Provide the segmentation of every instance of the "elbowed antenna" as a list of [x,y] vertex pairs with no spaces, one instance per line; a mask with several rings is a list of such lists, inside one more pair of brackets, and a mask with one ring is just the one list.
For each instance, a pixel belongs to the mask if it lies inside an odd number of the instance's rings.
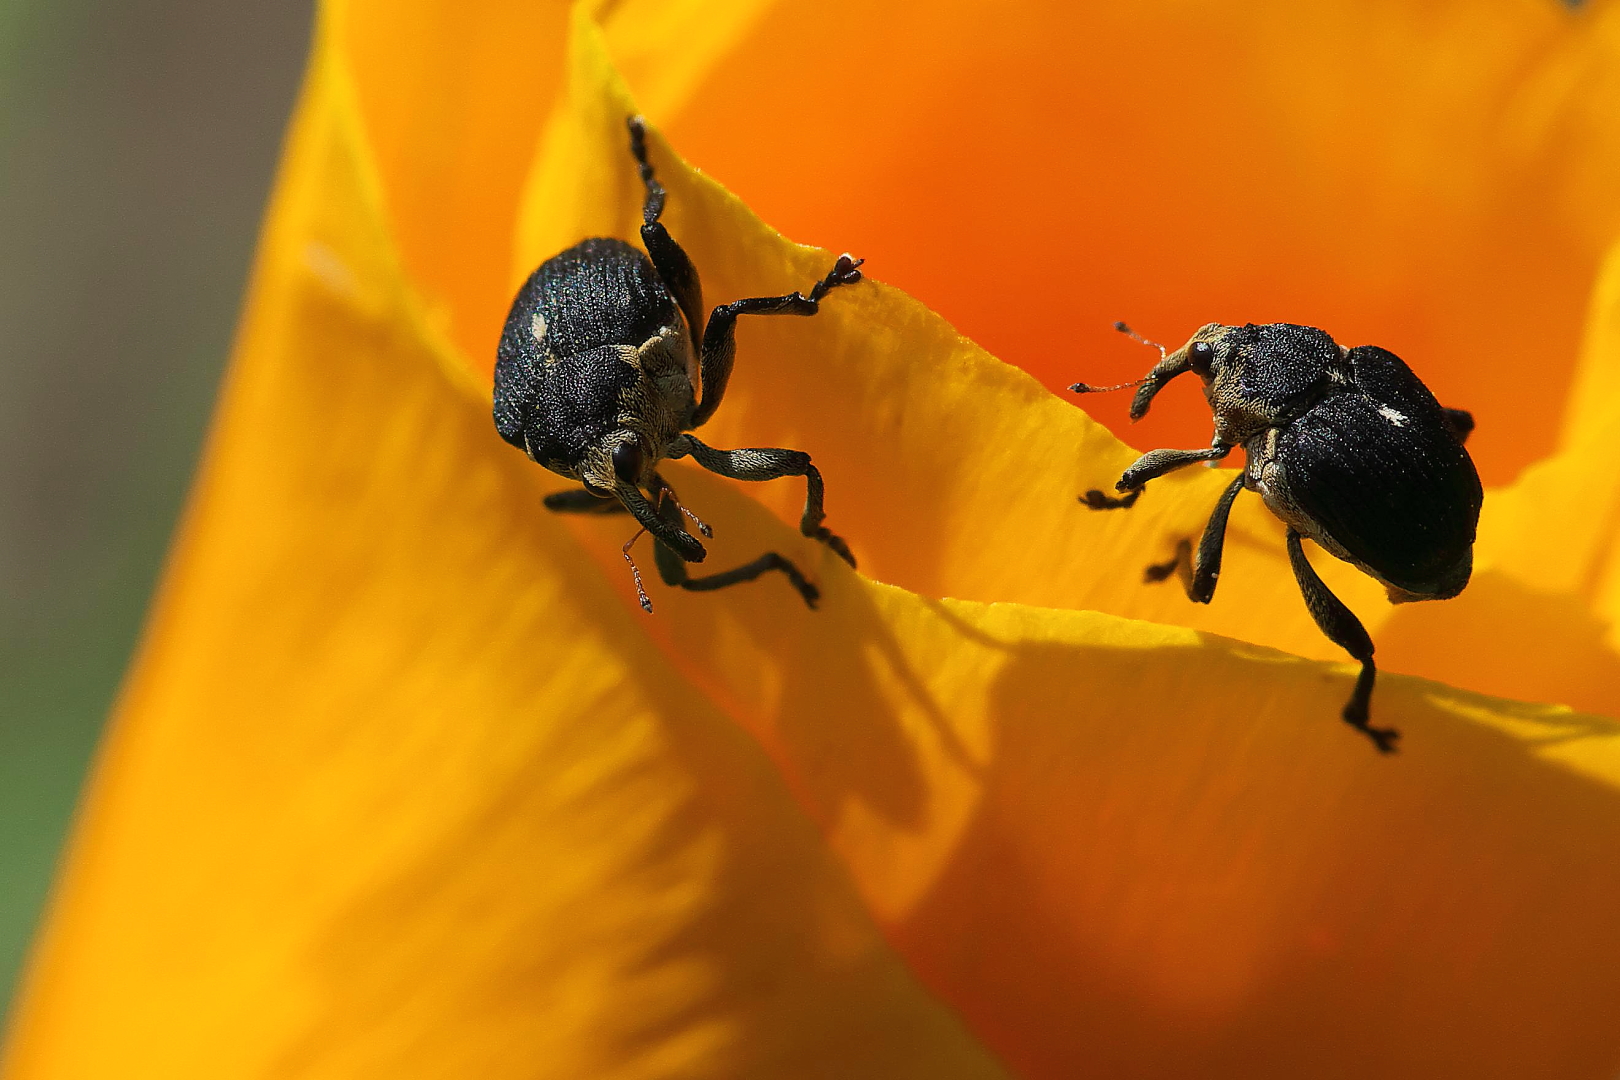
[[[1069,388],[1072,393],[1103,393],[1138,387],[1145,381],[1147,377],[1108,386],[1097,386],[1082,382],[1071,384]],[[1124,334],[1136,342],[1156,348],[1159,352],[1161,364],[1167,355],[1166,346],[1145,338],[1123,321],[1117,321],[1113,324],[1115,330]]]
[[1148,345],[1158,350],[1160,359],[1147,375],[1140,379],[1105,387],[1098,387],[1083,383],[1071,384],[1070,390],[1077,393],[1109,392],[1133,387],[1137,388],[1129,413],[1130,419],[1136,421],[1146,414],[1152,399],[1167,382],[1190,369],[1189,361],[1185,349],[1170,353],[1163,345],[1143,337],[1122,321],[1115,321],[1115,329],[1142,344]]
[[1108,386],[1096,386],[1082,382],[1073,383],[1068,389],[1077,393],[1104,393],[1125,389],[1142,387],[1146,384],[1153,384],[1145,395],[1139,392],[1131,410],[1131,420],[1138,419],[1146,410],[1146,401],[1149,401],[1163,383],[1186,368],[1184,364],[1170,365],[1168,351],[1165,346],[1142,336],[1123,321],[1115,321],[1114,326],[1115,330],[1129,337],[1134,341],[1157,349],[1160,357],[1159,362],[1149,374],[1139,379]]
[[1164,360],[1167,354],[1167,348],[1159,343],[1145,338],[1129,326],[1124,321],[1115,321],[1114,326],[1115,330],[1129,337],[1137,342],[1157,349],[1160,355],[1160,361]]

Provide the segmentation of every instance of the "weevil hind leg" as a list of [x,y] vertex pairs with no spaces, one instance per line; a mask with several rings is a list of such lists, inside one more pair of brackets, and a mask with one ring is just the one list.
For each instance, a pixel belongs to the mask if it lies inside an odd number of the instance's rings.
[[763,481],[794,476],[804,476],[807,483],[806,500],[800,524],[801,533],[824,544],[853,568],[856,560],[843,539],[824,527],[824,485],[821,475],[805,452],[781,448],[751,448],[721,450],[710,447],[688,434],[675,440],[669,455],[672,459],[690,455],[702,467],[721,476],[746,481]]
[[[815,609],[820,596],[819,591],[790,560],[776,552],[767,552],[750,562],[732,569],[698,577],[690,576],[685,561],[660,541],[655,546],[655,560],[661,578],[666,585],[696,592],[712,591],[753,580],[770,571],[780,571],[809,607]],[[664,506],[673,508],[673,500],[667,500]],[[665,508],[666,515],[673,511]]]
[[797,291],[783,296],[743,298],[714,308],[703,331],[700,357],[702,386],[702,399],[694,415],[691,427],[701,426],[712,416],[723,398],[735,358],[735,323],[740,315],[783,315],[810,316],[818,313],[820,300],[833,288],[858,282],[861,278],[859,267],[863,262],[845,253],[837,259],[831,271],[812,287],[808,297]]
[[1373,659],[1374,647],[1370,637],[1358,618],[1327,588],[1308,561],[1301,544],[1301,534],[1290,527],[1286,536],[1290,561],[1308,608],[1323,634],[1363,664],[1351,695],[1342,712],[1343,719],[1370,739],[1381,753],[1393,753],[1400,732],[1391,728],[1377,728],[1370,725],[1370,700],[1376,677],[1376,667]]

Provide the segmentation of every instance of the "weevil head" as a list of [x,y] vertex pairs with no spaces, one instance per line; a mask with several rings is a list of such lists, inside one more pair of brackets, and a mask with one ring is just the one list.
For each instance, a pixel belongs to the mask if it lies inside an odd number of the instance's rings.
[[1177,350],[1166,353],[1160,345],[1161,359],[1141,382],[1133,398],[1130,413],[1131,420],[1137,420],[1147,413],[1153,399],[1172,379],[1190,371],[1196,373],[1208,386],[1215,365],[1224,348],[1226,337],[1233,329],[1217,323],[1210,323],[1199,329],[1187,343]]
[[1325,332],[1310,326],[1280,323],[1232,326],[1212,322],[1200,328],[1183,346],[1166,354],[1144,380],[1133,402],[1132,419],[1145,413],[1153,396],[1174,377],[1189,371],[1198,376],[1216,419],[1217,438],[1227,445],[1237,445],[1258,432],[1289,422],[1322,396],[1331,385],[1350,385],[1350,369],[1343,349]]

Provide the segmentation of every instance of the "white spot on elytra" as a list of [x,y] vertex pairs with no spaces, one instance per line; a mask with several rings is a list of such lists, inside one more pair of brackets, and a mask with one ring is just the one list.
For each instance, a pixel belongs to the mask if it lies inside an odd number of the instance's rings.
[[536,341],[538,342],[542,341],[547,329],[547,322],[542,313],[536,312],[531,319],[531,331]]
[[1387,405],[1380,405],[1378,410],[1381,415],[1393,425],[1398,427],[1404,426],[1407,421],[1407,417],[1395,409]]

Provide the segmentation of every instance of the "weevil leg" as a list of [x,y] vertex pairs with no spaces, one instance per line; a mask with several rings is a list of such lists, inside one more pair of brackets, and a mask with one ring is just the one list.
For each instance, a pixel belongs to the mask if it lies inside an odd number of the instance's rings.
[[646,192],[643,208],[642,240],[655,269],[661,279],[674,296],[686,320],[693,341],[698,340],[704,332],[701,282],[695,267],[682,247],[674,240],[660,220],[666,198],[666,191],[657,180],[647,154],[645,122],[641,116],[632,116],[627,120],[632,153],[637,163]]
[[839,257],[831,271],[813,286],[808,297],[797,291],[783,296],[746,298],[713,308],[703,333],[701,354],[702,399],[693,417],[692,426],[702,426],[719,406],[729,380],[735,353],[735,323],[739,315],[783,315],[812,316],[819,310],[819,301],[833,288],[854,283],[862,279],[858,268],[862,261],[845,254]]
[[1158,449],[1146,453],[1128,468],[1116,485],[1116,490],[1123,492],[1137,492],[1148,482],[1175,470],[1201,462],[1220,460],[1228,456],[1231,450],[1229,446],[1216,445],[1205,449],[1193,450]]
[[1244,477],[1240,473],[1223,492],[1202,534],[1195,559],[1190,541],[1183,539],[1179,542],[1175,557],[1166,562],[1148,565],[1144,572],[1145,582],[1160,582],[1178,573],[1188,598],[1194,602],[1206,604],[1211,602],[1221,568],[1226,530],[1231,509],[1237,495],[1244,488]]
[[1188,579],[1184,581],[1188,597],[1195,602],[1205,604],[1211,602],[1221,568],[1226,530],[1231,509],[1237,495],[1244,488],[1244,476],[1241,472],[1223,492],[1205,528],[1198,547],[1196,563]]
[[544,496],[543,505],[550,511],[564,513],[579,513],[608,515],[627,512],[626,508],[618,500],[610,498],[600,498],[581,488],[557,492]]
[[1290,527],[1287,534],[1289,558],[1307,606],[1318,626],[1327,637],[1361,662],[1362,668],[1351,696],[1342,713],[1343,719],[1371,739],[1380,752],[1389,753],[1394,751],[1399,732],[1391,728],[1376,728],[1369,724],[1370,699],[1376,676],[1373,642],[1361,622],[1325,585],[1307,559],[1301,544],[1301,534]]
[[[733,569],[699,577],[691,577],[679,555],[660,541],[655,546],[655,559],[661,578],[667,585],[691,591],[711,591],[753,580],[772,570],[780,570],[811,609],[815,608],[820,595],[817,587],[808,580],[791,561],[775,552],[768,552],[748,563]],[[679,513],[671,500],[665,500],[661,513],[679,519]]]
[[764,481],[792,476],[805,476],[807,483],[806,500],[800,524],[801,534],[821,541],[852,567],[857,563],[844,540],[824,527],[824,484],[818,469],[811,463],[811,456],[801,451],[778,448],[752,448],[721,450],[710,447],[689,434],[684,434],[672,443],[668,457],[679,458],[690,454],[700,466],[721,476],[746,481]]
[[1467,410],[1448,408],[1443,408],[1444,419],[1448,428],[1460,443],[1466,443],[1467,439],[1474,429],[1475,423],[1473,415]]

